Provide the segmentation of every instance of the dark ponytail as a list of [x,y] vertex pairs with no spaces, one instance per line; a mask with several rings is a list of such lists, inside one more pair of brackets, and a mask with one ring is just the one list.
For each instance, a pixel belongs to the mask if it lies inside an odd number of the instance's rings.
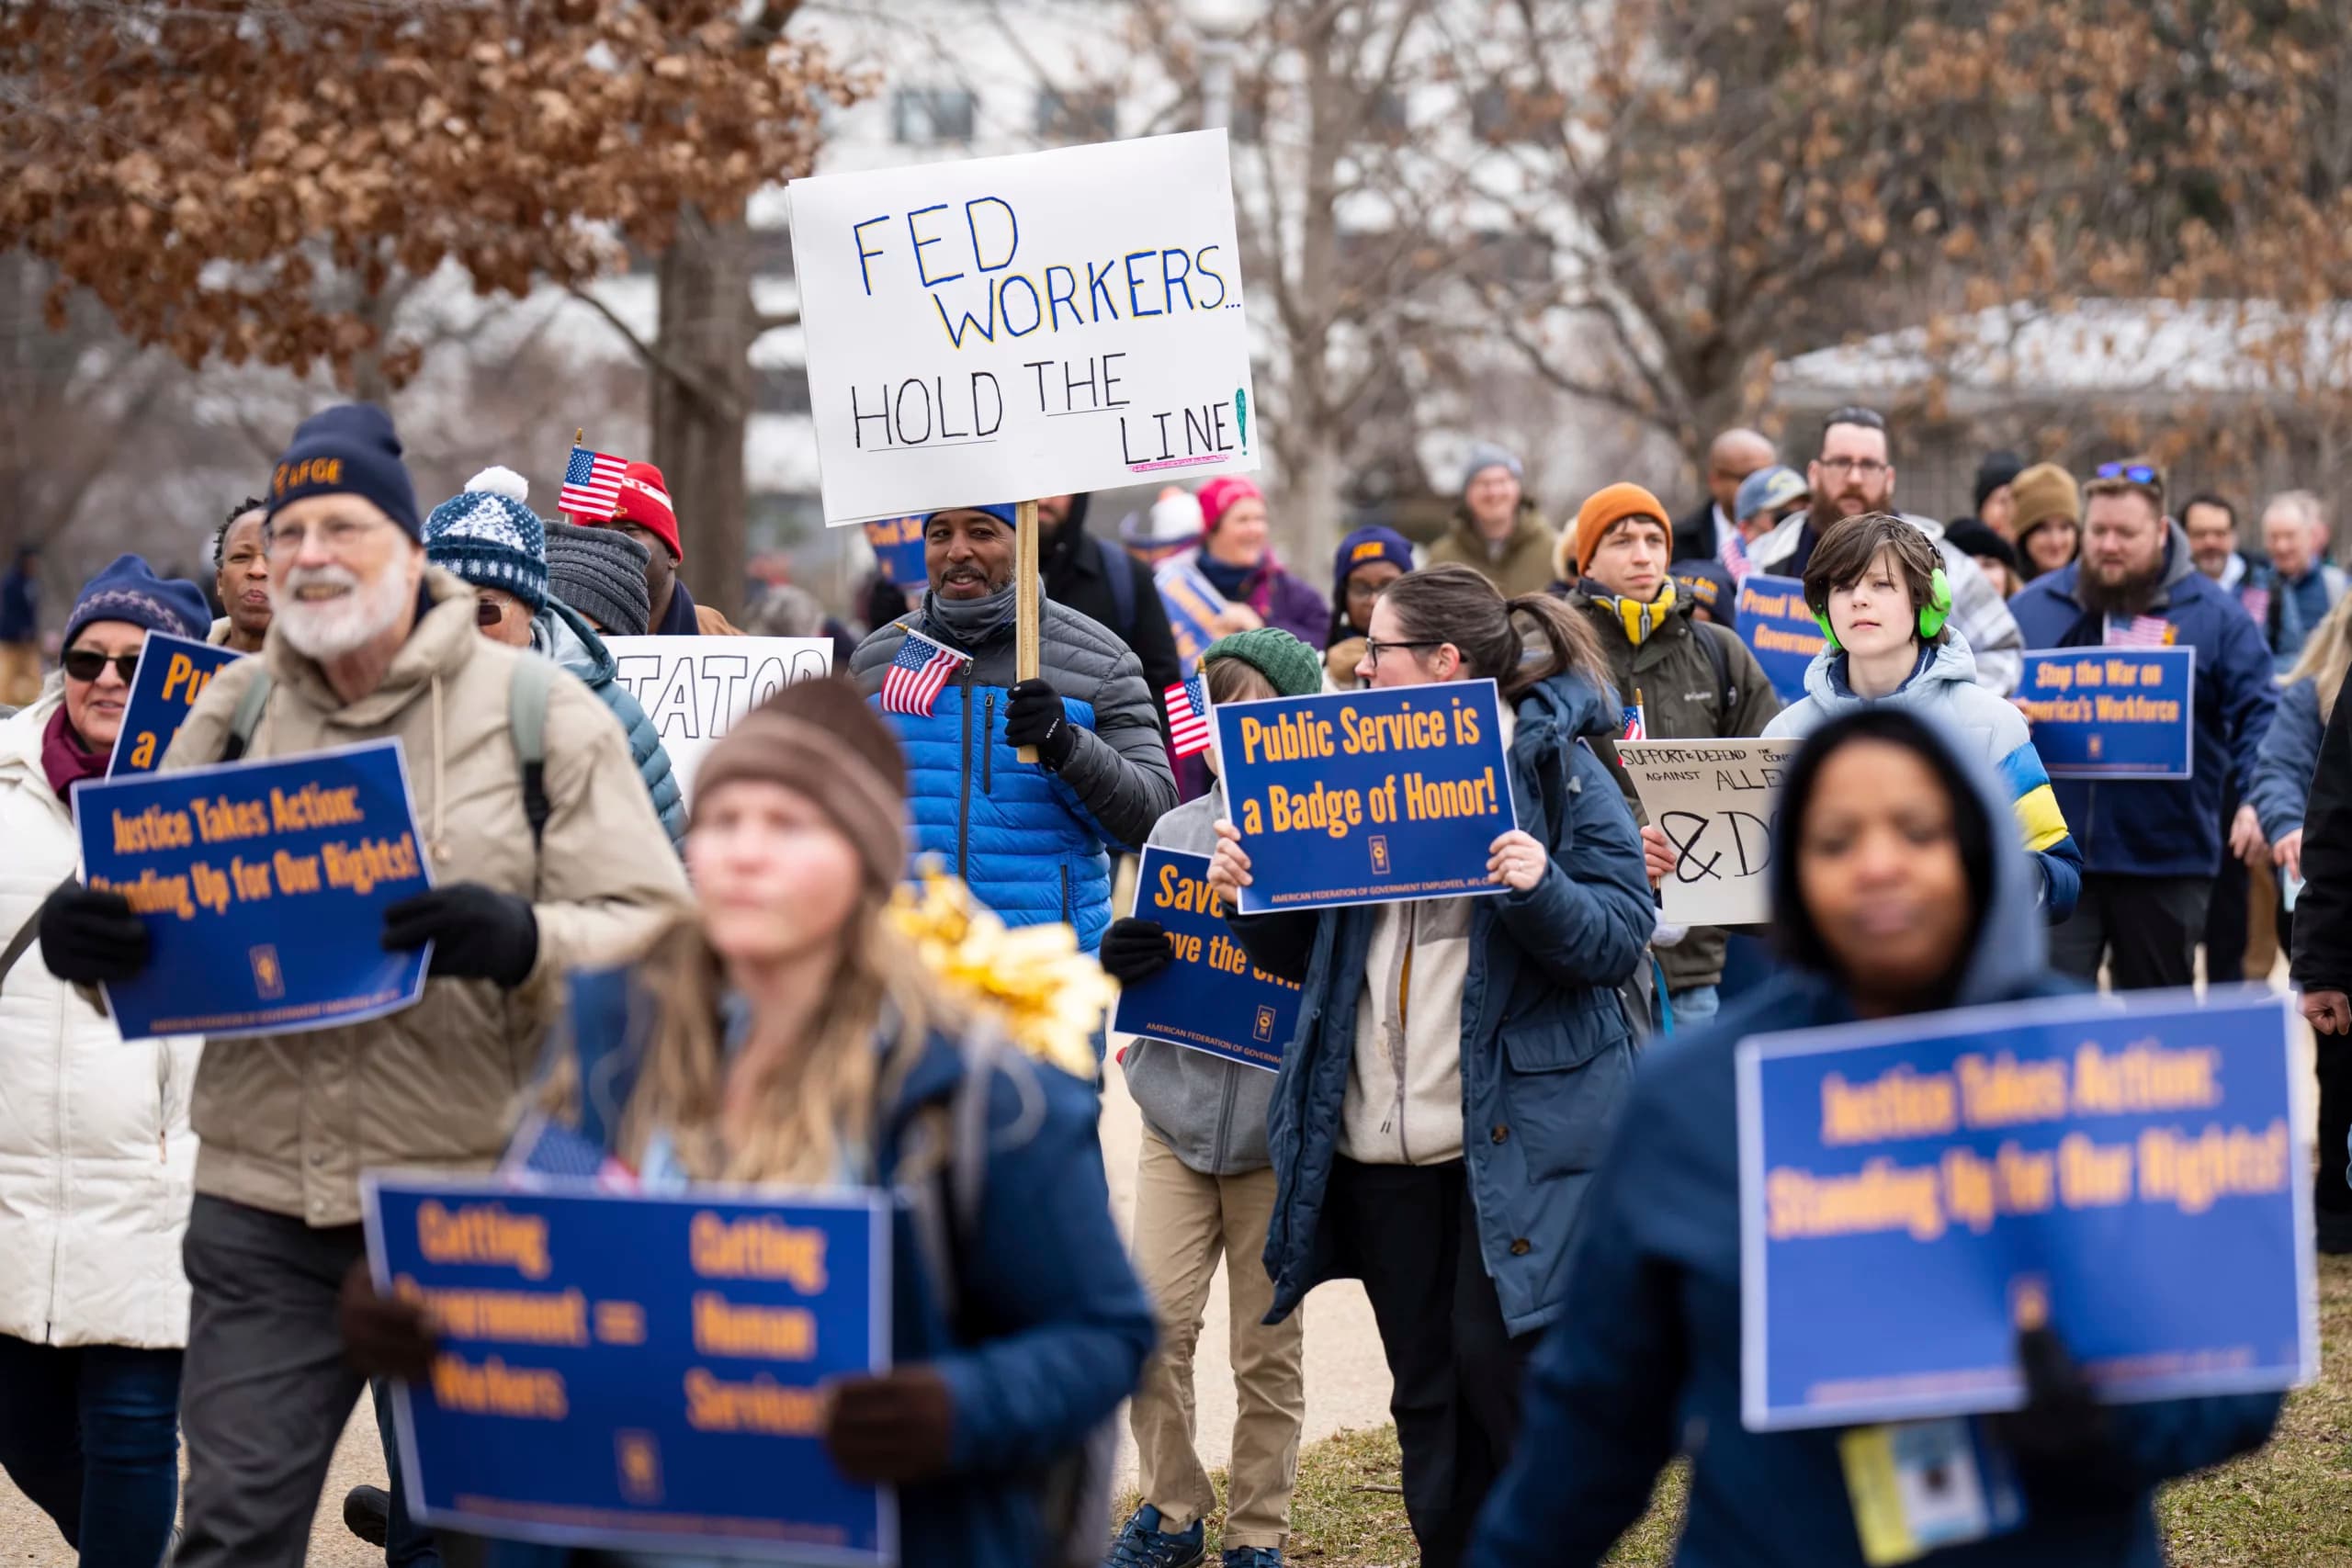
[[[1400,621],[1408,641],[1449,642],[1460,651],[1471,678],[1495,679],[1504,700],[1514,700],[1539,682],[1563,673],[1577,675],[1607,693],[1614,684],[1594,631],[1562,602],[1544,593],[1506,600],[1486,577],[1464,564],[1445,563],[1407,574],[1392,581],[1380,594]],[[1532,661],[1525,657],[1528,638],[1518,623],[1524,616],[1544,652]]]

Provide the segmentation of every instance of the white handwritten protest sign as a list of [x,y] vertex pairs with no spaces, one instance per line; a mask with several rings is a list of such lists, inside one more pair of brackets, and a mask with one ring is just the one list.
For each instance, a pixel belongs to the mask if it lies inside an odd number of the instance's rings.
[[691,801],[695,770],[703,754],[741,716],[790,682],[826,677],[832,670],[833,646],[830,638],[650,637],[610,637],[605,642],[616,660],[616,677],[644,707],[672,761],[685,797]]
[[1616,746],[1652,825],[1661,829],[1679,853],[1678,865],[1662,885],[1664,919],[1677,925],[1732,925],[1759,923],[1768,919],[1771,828],[1785,761],[1801,745],[1796,739],[1702,739],[1686,740],[1619,741]]
[[832,524],[1131,485],[1162,474],[1190,481],[1257,468],[1262,444],[1251,385],[1225,132],[1213,130],[1073,147],[1029,154],[794,180],[788,190],[825,516]]

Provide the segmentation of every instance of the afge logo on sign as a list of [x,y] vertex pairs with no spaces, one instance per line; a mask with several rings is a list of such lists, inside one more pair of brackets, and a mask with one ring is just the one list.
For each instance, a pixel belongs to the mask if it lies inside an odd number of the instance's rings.
[[1276,1018],[1276,1010],[1271,1006],[1262,1005],[1257,1009],[1253,1036],[1260,1043],[1269,1043],[1272,1040]]
[[274,944],[260,944],[250,949],[249,955],[257,991],[262,998],[274,1000],[283,998],[285,988],[283,971]]
[[1377,875],[1387,875],[1390,870],[1390,859],[1387,842],[1385,836],[1376,835],[1370,838],[1369,842],[1374,873]]

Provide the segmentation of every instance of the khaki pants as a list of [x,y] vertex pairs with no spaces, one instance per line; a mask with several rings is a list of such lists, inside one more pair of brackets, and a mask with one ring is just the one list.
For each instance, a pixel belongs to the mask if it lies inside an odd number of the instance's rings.
[[29,705],[38,699],[41,682],[41,663],[39,645],[35,640],[17,643],[0,643],[0,705],[21,707]]
[[1286,1543],[1304,1411],[1302,1308],[1275,1327],[1262,1324],[1273,1292],[1261,1261],[1277,1183],[1271,1168],[1223,1178],[1200,1175],[1183,1165],[1164,1143],[1147,1130],[1141,1143],[1134,1238],[1135,1263],[1155,1303],[1162,1339],[1131,1405],[1131,1427],[1138,1451],[1140,1497],[1161,1511],[1163,1529],[1182,1531],[1216,1508],[1215,1488],[1193,1447],[1195,1426],[1193,1362],[1205,1301],[1221,1255],[1227,1262],[1230,1324],[1229,1354],[1237,1392],[1227,1513],[1221,1546],[1282,1549]]
[[2267,985],[2279,955],[2277,918],[2278,885],[2271,863],[2266,857],[2249,867],[2248,938],[2245,960],[2245,976],[2247,981]]

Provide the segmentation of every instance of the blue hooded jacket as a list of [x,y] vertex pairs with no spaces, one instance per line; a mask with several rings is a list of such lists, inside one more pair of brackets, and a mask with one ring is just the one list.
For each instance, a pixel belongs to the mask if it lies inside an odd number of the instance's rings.
[[1158,819],[1178,803],[1155,701],[1144,683],[1137,657],[1114,633],[1090,618],[1048,600],[1041,603],[1040,674],[1063,700],[1066,717],[1078,729],[1077,749],[1058,772],[1022,761],[1004,731],[1009,693],[1015,681],[1012,626],[967,649],[932,613],[934,596],[926,593],[922,610],[874,630],[857,649],[851,669],[863,694],[878,708],[883,682],[910,627],[934,643],[973,656],[940,693],[929,716],[884,712],[906,753],[913,857],[937,854],[1010,927],[1059,921],[1075,926],[1082,951],[1093,952],[1110,919],[1110,849],[1140,844]]
[[[943,1375],[952,1394],[953,1426],[948,1477],[899,1489],[900,1561],[908,1568],[1035,1568],[1047,1546],[1032,1480],[1086,1439],[1136,1387],[1157,1334],[1151,1309],[1114,1223],[1097,1133],[1098,1100],[1091,1087],[1010,1050],[995,1057],[988,1112],[991,1135],[979,1215],[967,1243],[956,1245],[957,1321],[950,1325],[905,1212],[893,1224],[891,1364],[926,1363]],[[580,1132],[611,1150],[639,1065],[641,1042],[631,1022],[629,974],[613,970],[573,976],[570,994],[571,1041],[558,1033],[549,1051],[573,1050],[583,1092]],[[910,1135],[920,1113],[951,1100],[967,1066],[960,1043],[934,1033],[878,1116],[873,1168],[896,1175],[922,1139]],[[501,1540],[491,1545],[490,1568],[566,1568],[569,1549]],[[941,1179],[926,1157],[915,1180]]]
[[2272,721],[2262,740],[2246,800],[2256,807],[2265,838],[2274,844],[2285,835],[2301,829],[2325,727],[2316,679],[2305,676],[2286,688],[2279,695]]
[[[1826,974],[1787,969],[1704,1029],[1666,1040],[1646,1052],[1612,1145],[1589,1196],[1565,1314],[1531,1362],[1517,1455],[1487,1502],[1469,1560],[1474,1568],[1596,1564],[1646,1507],[1657,1472],[1679,1449],[1693,1459],[1687,1521],[1674,1561],[1682,1568],[1864,1568],[1838,1450],[1839,1428],[1756,1434],[1742,1427],[1742,1303],[1734,1047],[1746,1035],[1852,1022],[1851,1001]],[[2254,1449],[2267,1438],[2281,1403],[2274,1394],[2116,1405],[2111,1412],[2128,1477],[2116,1491],[2071,1476],[2043,1495],[2028,1475],[2022,1530],[1934,1553],[1935,1568],[2156,1568],[2163,1559],[2149,1495],[2157,1483]],[[2075,987],[2049,972],[2030,862],[2007,854],[1993,856],[1992,894],[1955,1004],[1969,1005],[2064,993]],[[1976,754],[1946,730],[1943,740],[1994,831],[2007,815],[2007,798]],[[1775,829],[1776,918],[1792,920],[1797,810],[1784,807]]]
[[[2068,779],[2055,782],[2056,799],[2090,873],[2153,877],[2216,875],[2222,848],[2224,789],[2233,780],[2244,797],[2276,703],[2271,660],[2258,628],[2233,595],[2193,568],[2184,532],[2170,524],[2167,556],[2152,614],[2171,624],[2171,646],[2195,649],[2193,778],[2184,781]],[[2095,647],[2105,641],[2105,617],[2086,608],[2077,595],[2079,561],[2033,581],[2008,604],[2030,649]]]
[[[1585,741],[1616,734],[1616,698],[1572,675],[1544,680],[1518,698],[1509,759],[1517,825],[1546,846],[1552,863],[1533,890],[1475,897],[1462,1003],[1460,1065],[1468,1185],[1478,1219],[1478,1244],[1510,1335],[1525,1334],[1557,1316],[1567,1287],[1567,1247],[1582,1199],[1632,1079],[1634,1040],[1615,988],[1641,964],[1657,920],[1637,829],[1610,768]],[[1277,1321],[1341,1267],[1321,1220],[1350,1072],[1376,906],[1227,918],[1238,940],[1261,968],[1304,984],[1297,1032],[1283,1058],[1269,1114],[1269,1147],[1278,1186],[1263,1261],[1275,1287],[1272,1320]]]
[[[1941,716],[1958,734],[1979,742],[1981,758],[1992,767],[2010,795],[2011,809],[2025,847],[2041,869],[2043,911],[2052,924],[2072,915],[2080,892],[2082,860],[2023,716],[2010,703],[1978,683],[1975,660],[1964,639],[1953,630],[1942,643],[1921,649],[1918,665],[1904,685],[1878,702]],[[1869,705],[1847,682],[1847,654],[1824,648],[1805,672],[1806,696],[1778,714],[1762,731],[1766,739],[1801,739],[1838,715]]]
[[682,846],[686,826],[686,808],[673,766],[649,717],[628,686],[616,680],[616,660],[594,628],[569,606],[552,598],[532,623],[532,646],[577,678],[605,705],[627,734],[632,757],[662,825],[674,848]]

